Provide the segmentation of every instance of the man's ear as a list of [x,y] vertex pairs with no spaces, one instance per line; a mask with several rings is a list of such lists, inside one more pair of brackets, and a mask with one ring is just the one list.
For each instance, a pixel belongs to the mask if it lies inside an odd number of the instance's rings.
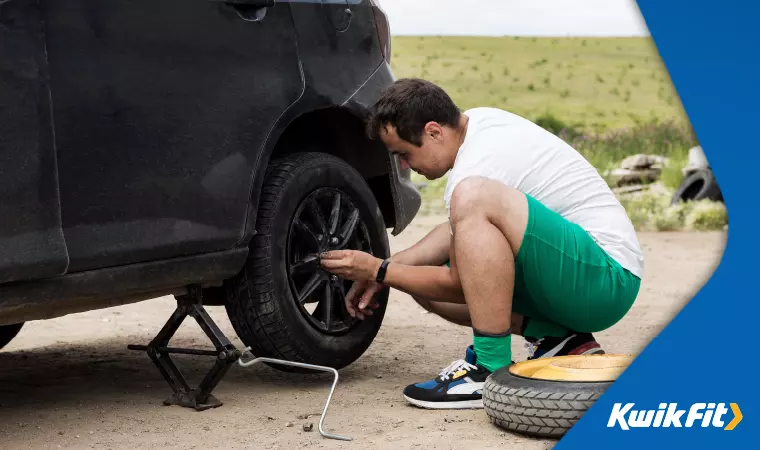
[[424,133],[434,139],[438,139],[442,138],[443,134],[443,129],[441,125],[437,122],[431,121],[426,124],[424,128]]

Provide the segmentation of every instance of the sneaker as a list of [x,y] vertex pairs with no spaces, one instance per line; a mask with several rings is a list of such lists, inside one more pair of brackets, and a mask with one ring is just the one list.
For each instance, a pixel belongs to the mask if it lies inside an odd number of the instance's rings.
[[590,333],[578,333],[570,332],[564,337],[549,337],[537,339],[532,339],[526,338],[526,346],[529,350],[529,360],[559,356],[574,355],[584,355],[603,354],[605,353],[600,345]]
[[482,392],[486,379],[492,372],[476,364],[476,356],[471,345],[466,351],[465,359],[456,361],[446,368],[434,379],[421,383],[410,385],[403,390],[404,397],[410,404],[429,409],[474,409],[483,408]]

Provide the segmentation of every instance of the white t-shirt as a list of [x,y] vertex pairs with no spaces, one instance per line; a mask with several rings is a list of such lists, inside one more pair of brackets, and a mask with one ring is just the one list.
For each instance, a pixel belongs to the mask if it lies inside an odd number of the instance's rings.
[[528,120],[503,110],[492,108],[475,108],[465,112],[469,119],[465,140],[459,150],[453,167],[450,173],[444,196],[446,206],[450,211],[450,200],[455,187],[463,179],[470,176],[479,176],[495,180],[529,195],[570,221],[581,226],[611,257],[637,277],[641,278],[643,273],[643,255],[633,226],[624,209],[597,170],[579,153],[561,139]]

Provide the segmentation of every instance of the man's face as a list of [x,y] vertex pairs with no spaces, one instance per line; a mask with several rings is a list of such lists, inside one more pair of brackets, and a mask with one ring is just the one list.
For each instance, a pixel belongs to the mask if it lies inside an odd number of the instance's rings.
[[411,143],[400,138],[397,133],[395,127],[390,125],[381,130],[380,137],[389,152],[398,156],[403,170],[411,167],[411,169],[429,180],[437,179],[445,175],[449,168],[446,163],[448,151],[445,147],[441,126],[429,124],[422,136],[422,145],[418,147]]

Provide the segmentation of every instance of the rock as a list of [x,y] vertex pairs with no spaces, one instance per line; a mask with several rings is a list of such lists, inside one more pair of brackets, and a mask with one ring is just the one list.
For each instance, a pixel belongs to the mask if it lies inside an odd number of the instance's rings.
[[288,422],[284,425],[287,427],[292,427],[295,425],[291,422]]
[[313,423],[306,423],[304,424],[303,425],[303,431],[307,432],[311,432],[313,429]]
[[624,169],[615,169],[610,173],[612,181],[619,187],[624,185],[633,184],[640,184],[643,182],[655,182],[659,177],[660,173],[660,169],[650,169],[634,170]]
[[628,185],[630,186],[625,186],[613,188],[612,190],[615,195],[621,195],[630,194],[636,192],[642,191],[648,188],[651,185]]
[[309,418],[309,414],[301,414],[297,416],[298,419],[303,420],[307,419]]
[[446,431],[446,428],[444,426],[440,426],[439,430],[443,432],[444,431]]
[[657,166],[661,167],[667,163],[667,158],[657,155],[636,154],[625,158],[620,164],[621,169],[633,170],[648,169]]
[[382,379],[383,377],[382,375],[378,374],[376,376],[377,379]]

